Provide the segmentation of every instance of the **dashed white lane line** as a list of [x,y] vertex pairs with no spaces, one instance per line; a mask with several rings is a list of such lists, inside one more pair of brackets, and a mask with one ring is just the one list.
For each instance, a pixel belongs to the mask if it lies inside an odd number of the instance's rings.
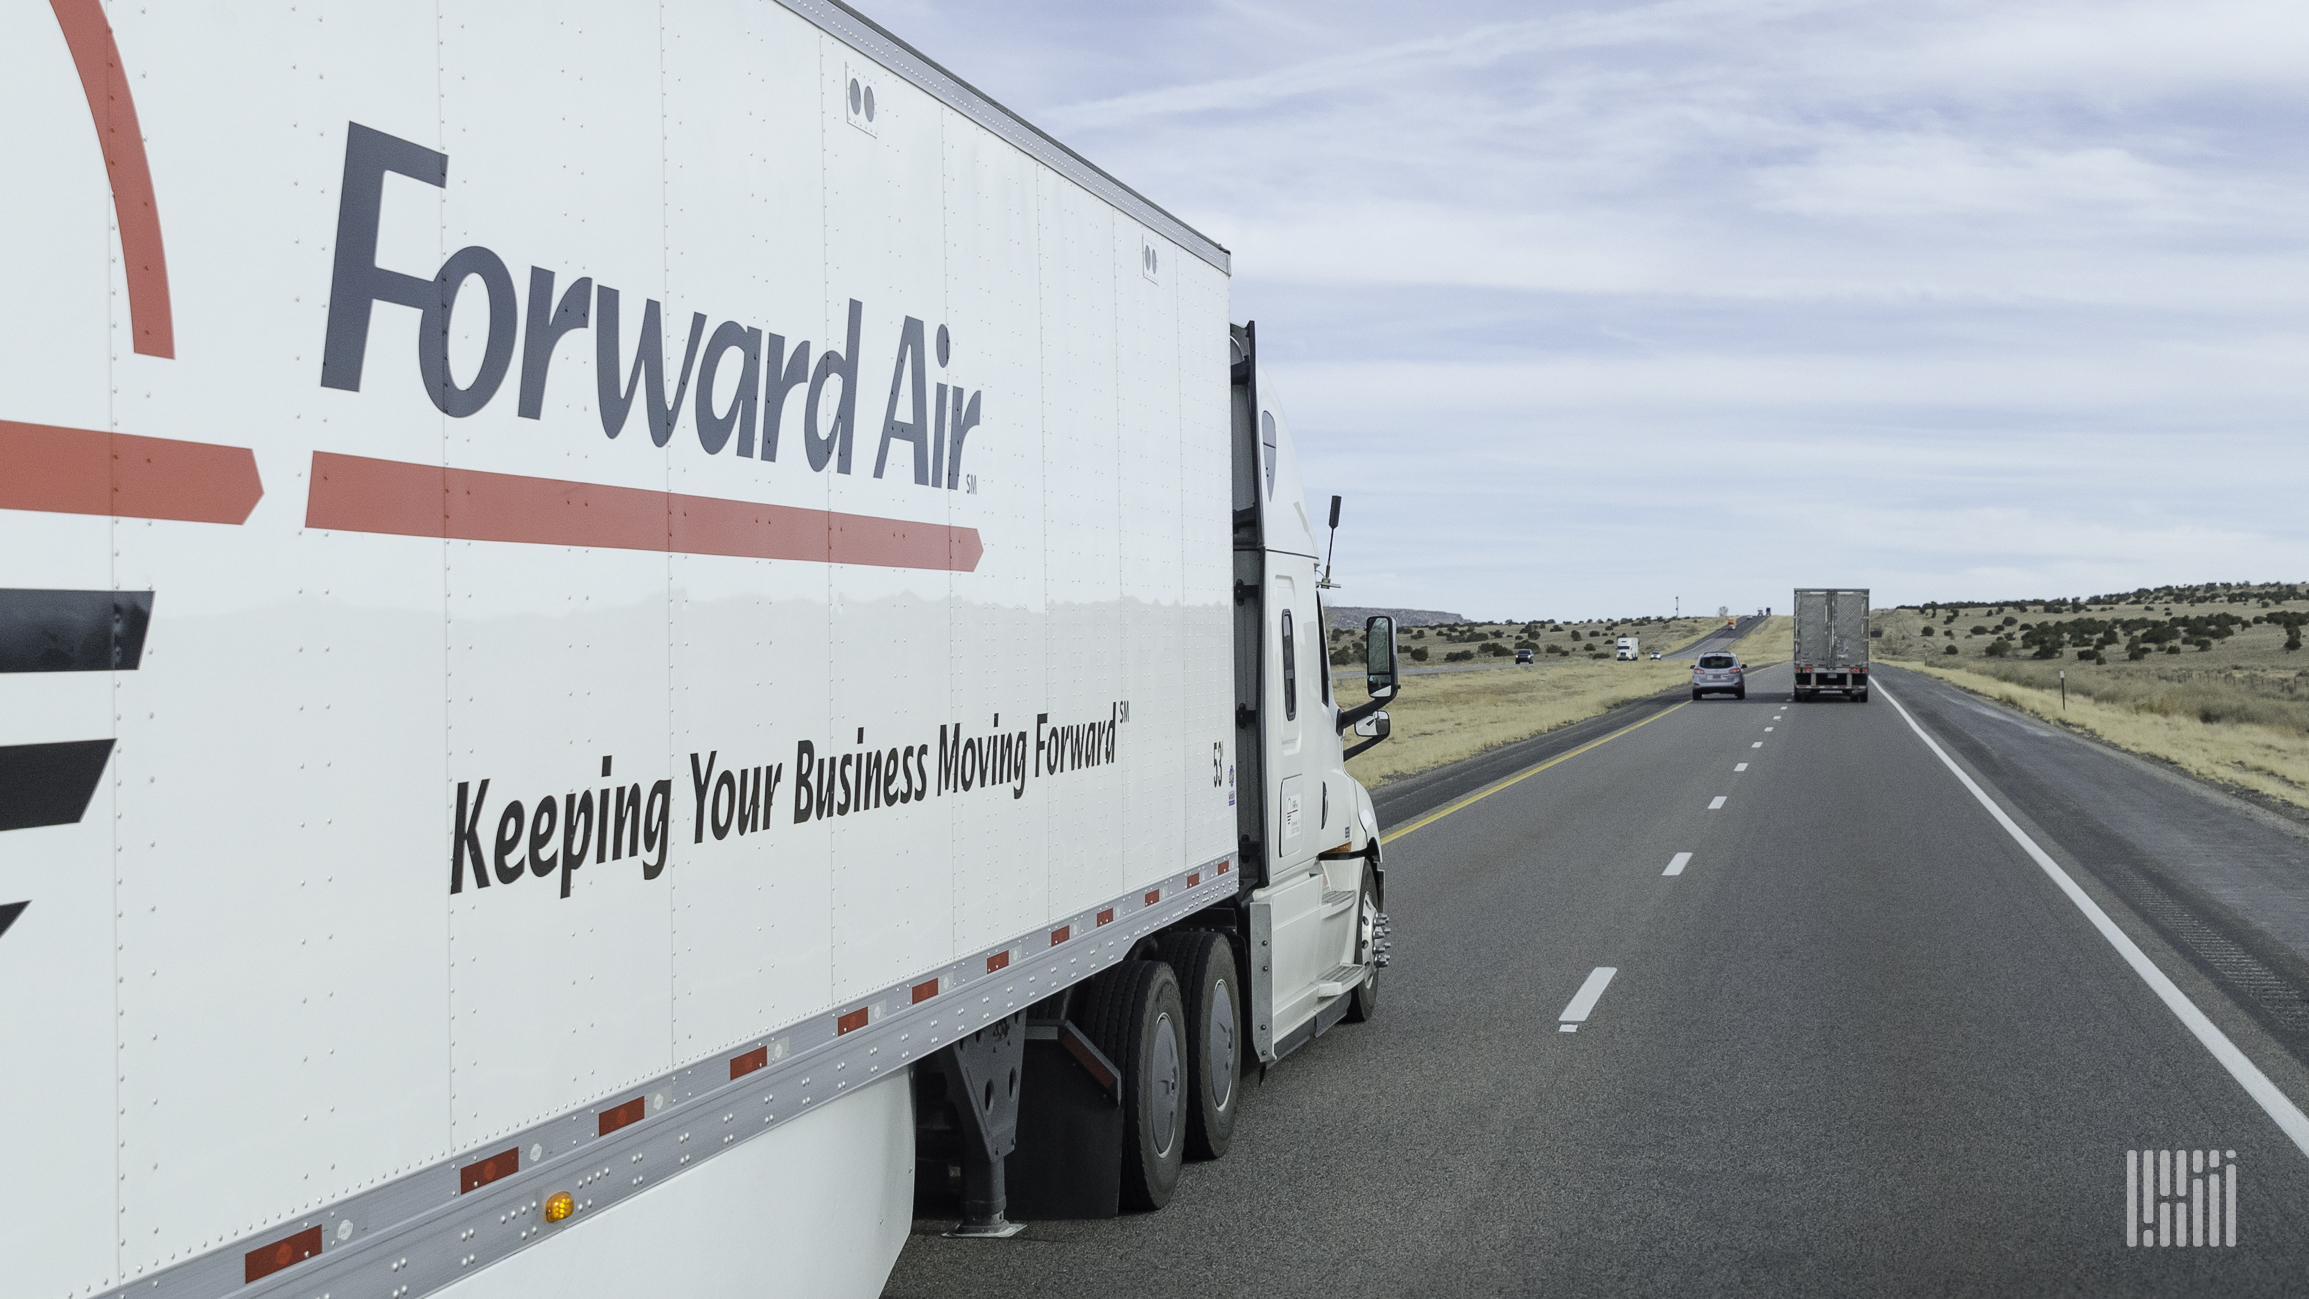
[[1745,772],[1748,768],[1748,764],[1743,762],[1735,764],[1735,772]]
[[1677,852],[1663,872],[1664,876],[1679,876],[1693,857],[1693,852]]
[[1708,810],[1720,810],[1727,803],[1727,796],[1715,796],[1708,806]]
[[1772,726],[1765,726],[1764,731],[1768,733],[1773,731],[1775,728]]
[[1751,749],[1757,749],[1763,747],[1763,741],[1758,741],[1751,744]]
[[2075,906],[2145,984],[2304,1154],[2309,1154],[2309,1117],[2207,1017],[2073,879],[1955,762],[1890,692],[1883,692],[1917,736]]
[[1591,973],[1559,1016],[1559,1032],[1574,1032],[1587,1019],[1605,990],[1616,975],[1617,967],[1597,967]]

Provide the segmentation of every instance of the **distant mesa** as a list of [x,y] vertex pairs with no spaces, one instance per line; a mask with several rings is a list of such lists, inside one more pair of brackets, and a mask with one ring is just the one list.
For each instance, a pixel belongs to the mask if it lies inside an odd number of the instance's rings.
[[1468,621],[1463,615],[1452,612],[1414,609],[1340,606],[1328,609],[1333,628],[1348,628],[1360,630],[1370,616],[1385,615],[1393,617],[1398,628],[1460,624]]

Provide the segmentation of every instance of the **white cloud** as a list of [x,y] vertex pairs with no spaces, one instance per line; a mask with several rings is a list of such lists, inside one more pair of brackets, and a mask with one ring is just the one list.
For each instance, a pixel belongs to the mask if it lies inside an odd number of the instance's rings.
[[1355,601],[1550,615],[1785,603],[1791,584],[1857,580],[1897,599],[2085,592],[2247,574],[2309,578],[2309,525],[2292,502],[2309,470],[2309,230],[2309,7],[2291,2],[1696,0],[1531,9],[1508,0],[1449,0],[1412,9],[1379,0],[1104,9],[1033,0],[963,12],[904,0],[911,12],[876,16],[1234,250],[1236,315],[1260,318],[1263,355],[1288,387],[1310,493],[1349,495],[1338,563]]

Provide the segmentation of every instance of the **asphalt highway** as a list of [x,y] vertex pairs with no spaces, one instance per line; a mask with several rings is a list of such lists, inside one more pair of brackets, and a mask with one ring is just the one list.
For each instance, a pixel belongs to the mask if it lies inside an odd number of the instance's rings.
[[[1872,702],[1791,704],[1785,665],[1757,673],[1746,701],[1657,699],[1382,794],[1394,952],[1375,1022],[1337,1027],[1251,1085],[1228,1158],[1189,1166],[1168,1209],[1106,1221],[1037,1223],[1009,1241],[947,1241],[948,1220],[921,1219],[889,1284],[889,1296],[1029,1295],[2300,1294],[2309,1275],[2309,1068],[2309,837],[2300,825],[1913,675],[1881,668]],[[2238,1176],[2236,1246],[2128,1246],[2127,1151],[2217,1150]]]

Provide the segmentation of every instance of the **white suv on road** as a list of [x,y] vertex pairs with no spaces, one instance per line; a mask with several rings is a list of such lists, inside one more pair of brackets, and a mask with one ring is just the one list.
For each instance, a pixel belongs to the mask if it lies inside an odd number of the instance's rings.
[[1708,652],[1700,655],[1695,663],[1692,676],[1692,696],[1695,701],[1710,693],[1728,693],[1739,699],[1745,698],[1744,668],[1735,654],[1728,652]]

